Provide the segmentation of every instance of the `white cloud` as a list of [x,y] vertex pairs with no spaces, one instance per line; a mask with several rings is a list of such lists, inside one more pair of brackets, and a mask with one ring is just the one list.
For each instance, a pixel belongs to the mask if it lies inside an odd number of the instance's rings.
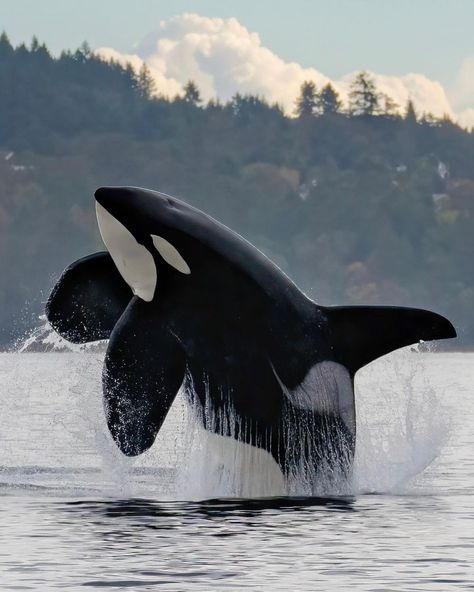
[[470,108],[464,110],[460,112],[457,119],[462,126],[472,129],[474,129],[474,108]]
[[[156,86],[160,94],[168,96],[173,96],[181,92],[182,88],[182,84],[178,81],[166,75],[163,71],[148,64],[152,76],[156,84]],[[119,63],[123,66],[130,64],[136,72],[139,72],[143,64],[147,60],[144,60],[135,54],[123,54],[111,48],[101,48],[95,51],[104,59],[108,61],[113,60]]]
[[[225,19],[204,17],[194,14],[186,13],[161,22],[157,30],[149,34],[137,45],[135,54],[122,54],[111,48],[98,48],[97,53],[107,59],[113,58],[122,63],[130,62],[137,71],[146,61],[160,94],[172,96],[181,91],[186,82],[192,79],[196,82],[205,101],[217,97],[225,101],[237,92],[263,95],[271,102],[279,102],[291,114],[301,84],[306,80],[313,80],[319,87],[331,81],[346,102],[350,85],[356,73],[349,74],[338,80],[332,80],[314,68],[304,68],[296,62],[286,62],[269,49],[263,46],[258,34],[249,31],[234,18]],[[440,83],[429,79],[422,74],[412,73],[398,77],[372,73],[379,90],[391,96],[403,109],[409,97],[413,100],[416,110],[420,113],[429,112],[437,116],[448,114],[466,125],[474,125],[474,57],[464,62],[449,101],[447,94]]]
[[465,59],[462,63],[456,77],[454,85],[449,94],[451,102],[456,109],[466,109],[474,106],[474,55]]
[[468,127],[474,127],[474,55],[467,58],[463,61],[455,79],[453,87],[449,93],[451,103],[458,114],[459,123]]

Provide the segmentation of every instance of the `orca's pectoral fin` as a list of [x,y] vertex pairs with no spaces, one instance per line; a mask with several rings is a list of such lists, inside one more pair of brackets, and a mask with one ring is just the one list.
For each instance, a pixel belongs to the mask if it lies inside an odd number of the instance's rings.
[[154,316],[149,304],[135,297],[112,332],[104,363],[103,384],[104,403],[108,427],[114,440],[121,451],[128,456],[136,456],[151,447],[179,389],[183,381],[186,365],[185,355],[178,341],[164,324]]
[[340,355],[340,361],[354,374],[360,368],[375,359],[396,349],[422,341],[426,341],[456,337],[456,332],[450,321],[438,314],[425,310],[412,308],[368,306],[354,306],[352,307],[330,307],[323,309],[329,321],[329,329],[336,354]]
[[69,341],[76,343],[83,343],[108,338],[113,328],[133,296],[131,290],[122,278],[109,254],[105,252],[100,252],[77,260],[65,270],[53,289],[46,305],[46,315],[48,320],[57,333]]

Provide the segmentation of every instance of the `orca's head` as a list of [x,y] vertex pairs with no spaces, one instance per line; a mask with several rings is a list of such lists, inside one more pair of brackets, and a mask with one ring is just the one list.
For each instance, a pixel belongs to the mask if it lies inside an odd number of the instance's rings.
[[135,295],[147,302],[153,301],[159,269],[189,277],[192,271],[182,250],[190,250],[189,241],[185,241],[186,235],[178,229],[180,219],[194,209],[166,195],[153,191],[132,187],[101,187],[95,193],[97,221],[102,238],[118,270]]

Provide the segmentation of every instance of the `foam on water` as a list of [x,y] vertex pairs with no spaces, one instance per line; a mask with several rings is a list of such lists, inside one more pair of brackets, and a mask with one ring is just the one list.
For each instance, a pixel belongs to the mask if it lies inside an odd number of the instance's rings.
[[[4,487],[22,487],[26,493],[33,487],[51,488],[64,494],[100,495],[117,497],[152,497],[158,499],[199,499],[219,497],[257,497],[285,495],[350,495],[369,492],[400,493],[420,491],[420,486],[430,487],[428,468],[436,462],[449,436],[449,413],[440,401],[440,391],[430,382],[425,363],[426,357],[406,350],[392,354],[362,370],[356,379],[357,439],[355,463],[350,482],[330,475],[310,484],[306,470],[297,471],[286,481],[275,460],[265,451],[205,431],[196,415],[201,411],[190,408],[183,392],[179,394],[152,449],[137,459],[126,458],[117,450],[106,428],[102,405],[101,380],[103,352],[90,352],[35,354],[18,353],[0,355],[0,371],[2,379],[2,397],[13,422],[0,438],[4,457],[0,471],[0,480]],[[55,341],[45,325],[40,338],[54,349],[64,350],[60,340]],[[31,340],[19,348],[22,353],[36,348]]]

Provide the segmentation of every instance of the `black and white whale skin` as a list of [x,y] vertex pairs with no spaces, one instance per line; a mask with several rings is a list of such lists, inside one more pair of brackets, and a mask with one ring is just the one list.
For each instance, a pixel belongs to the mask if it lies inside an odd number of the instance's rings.
[[356,426],[353,380],[358,368],[395,349],[424,340],[456,337],[450,321],[435,313],[419,309],[392,307],[326,307],[315,304],[274,264],[246,240],[202,212],[178,200],[158,192],[132,187],[99,188],[95,194],[98,225],[107,250],[78,260],[65,270],[52,292],[46,306],[47,318],[56,331],[74,344],[109,338],[103,373],[103,396],[108,427],[119,449],[127,456],[139,455],[151,447],[180,387],[184,385],[188,395],[201,410],[202,425],[208,430],[266,450],[274,457],[285,475],[289,475],[295,467],[307,466],[317,473],[323,465],[349,467],[354,454]]

